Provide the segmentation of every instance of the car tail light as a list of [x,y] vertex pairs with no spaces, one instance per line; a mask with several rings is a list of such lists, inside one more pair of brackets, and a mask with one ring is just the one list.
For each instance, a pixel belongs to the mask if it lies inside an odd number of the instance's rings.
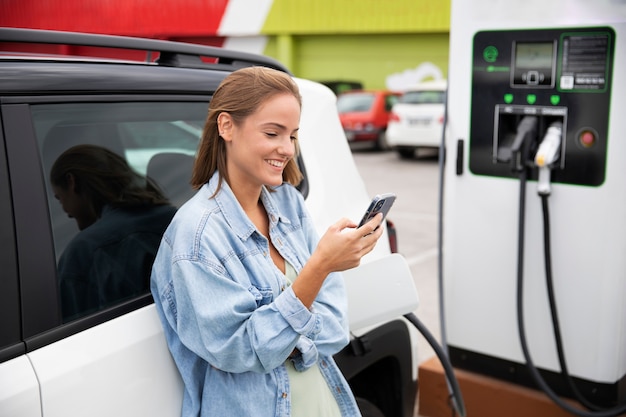
[[389,116],[389,121],[398,122],[400,122],[400,117],[397,113],[393,112],[391,112]]
[[386,222],[386,226],[389,240],[390,248],[392,253],[397,253],[398,251],[397,236],[397,231],[394,224],[391,220],[387,219]]
[[441,115],[438,119],[438,123],[441,124],[445,123],[444,122],[444,115]]

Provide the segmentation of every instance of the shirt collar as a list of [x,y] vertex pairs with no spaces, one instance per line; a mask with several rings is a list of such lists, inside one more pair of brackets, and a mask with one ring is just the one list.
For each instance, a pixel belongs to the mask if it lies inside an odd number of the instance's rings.
[[[214,198],[227,223],[242,240],[247,240],[256,230],[256,228],[240,205],[228,183],[223,180],[219,191]],[[273,194],[264,186],[261,192],[261,199],[270,220],[270,229],[279,222],[291,224],[291,221],[280,212],[279,207]],[[211,178],[206,186],[210,195],[214,194],[218,184],[220,176],[217,170]]]

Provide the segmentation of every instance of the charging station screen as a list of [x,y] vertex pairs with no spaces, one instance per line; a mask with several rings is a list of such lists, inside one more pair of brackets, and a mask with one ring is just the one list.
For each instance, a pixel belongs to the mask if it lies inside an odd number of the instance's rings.
[[553,86],[553,77],[555,49],[554,41],[548,42],[516,42],[514,46],[513,78],[512,82],[513,86],[545,86],[549,87]]

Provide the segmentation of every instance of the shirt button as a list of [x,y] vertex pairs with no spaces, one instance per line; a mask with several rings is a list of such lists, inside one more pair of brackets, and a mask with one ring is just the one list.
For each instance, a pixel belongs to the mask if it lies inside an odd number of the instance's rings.
[[282,393],[282,398],[285,399],[288,397],[288,394],[285,392]]
[[281,291],[284,291],[285,290],[285,286],[281,286]]

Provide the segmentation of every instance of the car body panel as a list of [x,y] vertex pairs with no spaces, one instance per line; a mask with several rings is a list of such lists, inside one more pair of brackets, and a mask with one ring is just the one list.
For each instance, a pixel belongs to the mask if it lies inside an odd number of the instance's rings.
[[[320,235],[332,224],[344,216],[356,222],[360,219],[369,204],[370,198],[351,153],[348,143],[342,138],[342,127],[337,114],[334,95],[328,90],[311,81],[296,79],[303,97],[303,110],[300,123],[299,142],[306,166],[310,192],[305,201]],[[376,247],[363,261],[375,259],[390,253],[389,242],[386,229],[385,234],[379,241]],[[319,152],[320,148],[328,150]]]
[[23,416],[34,417],[41,416],[41,402],[39,392],[39,386],[37,377],[29,360],[26,356],[20,356],[0,364],[0,416]]
[[39,349],[28,354],[36,371],[40,385],[44,415],[48,417],[97,417],[146,415],[160,417],[180,415],[182,401],[182,382],[169,352],[155,306],[152,304]]

